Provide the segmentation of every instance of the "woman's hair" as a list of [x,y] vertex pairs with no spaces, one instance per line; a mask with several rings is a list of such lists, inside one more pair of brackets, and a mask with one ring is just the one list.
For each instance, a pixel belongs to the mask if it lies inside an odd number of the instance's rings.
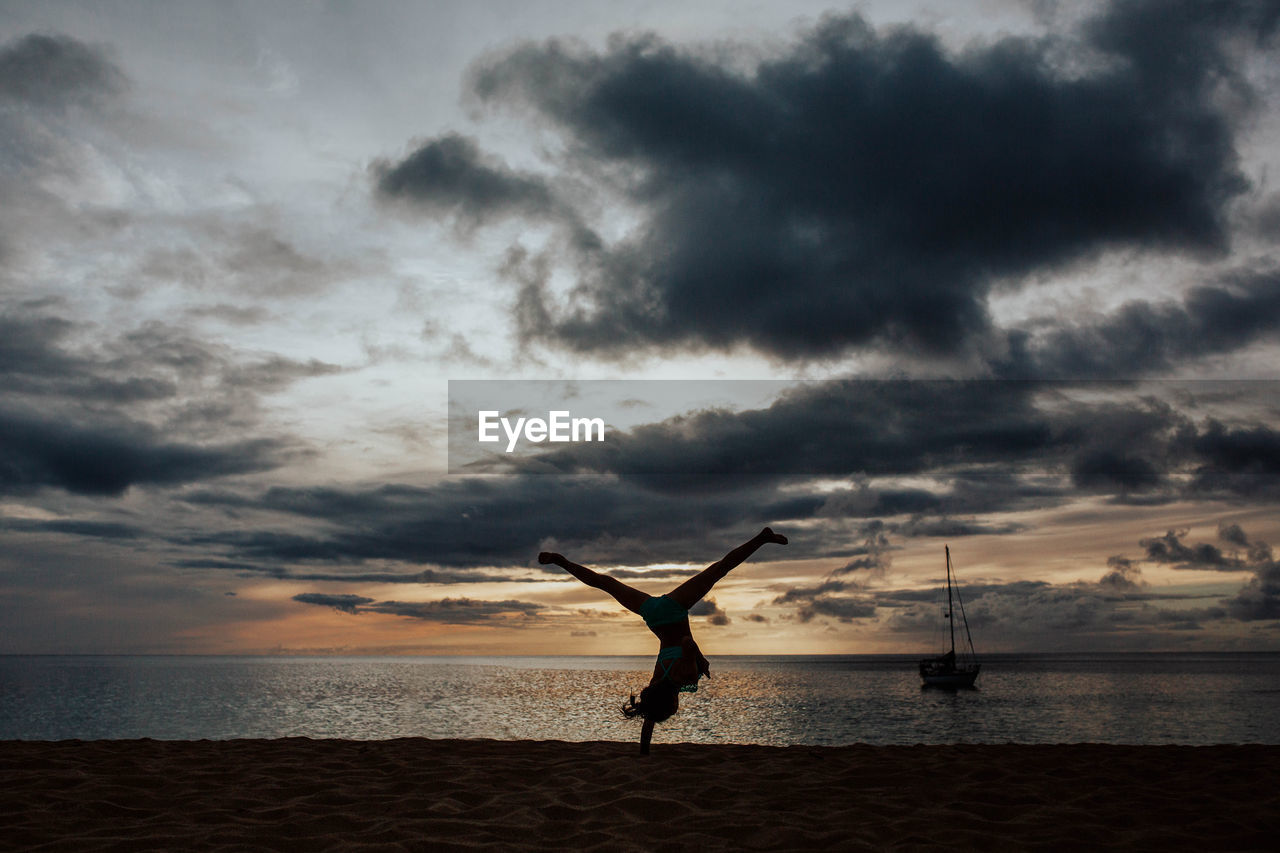
[[622,706],[622,713],[629,718],[639,716],[654,722],[662,722],[678,711],[678,690],[674,685],[662,684],[657,686],[651,685],[642,689],[638,702],[635,694],[631,694],[629,701]]

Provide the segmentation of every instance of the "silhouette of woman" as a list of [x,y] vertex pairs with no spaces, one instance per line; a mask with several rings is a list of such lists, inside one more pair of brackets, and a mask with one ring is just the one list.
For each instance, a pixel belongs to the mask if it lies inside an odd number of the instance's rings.
[[616,579],[572,562],[558,553],[542,552],[538,558],[541,564],[557,564],[588,586],[606,591],[626,608],[640,615],[661,644],[650,684],[641,690],[639,702],[634,694],[622,708],[627,717],[641,716],[644,720],[641,735],[641,754],[648,754],[654,724],[665,720],[678,711],[678,693],[696,691],[699,677],[710,677],[709,664],[692,638],[688,610],[704,597],[716,583],[766,543],[787,544],[787,538],[767,528],[667,594],[651,596]]

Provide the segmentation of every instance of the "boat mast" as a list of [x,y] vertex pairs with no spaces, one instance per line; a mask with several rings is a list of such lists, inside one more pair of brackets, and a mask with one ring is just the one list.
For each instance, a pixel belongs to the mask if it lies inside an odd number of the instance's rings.
[[943,546],[946,554],[948,609],[947,618],[950,631],[951,647],[951,653],[954,657],[955,649],[954,622],[953,613],[951,579],[951,568],[949,552],[949,546]]

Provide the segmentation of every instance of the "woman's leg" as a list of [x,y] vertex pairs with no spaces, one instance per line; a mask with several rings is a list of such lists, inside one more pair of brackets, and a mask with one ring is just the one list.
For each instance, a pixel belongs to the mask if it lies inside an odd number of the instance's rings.
[[639,607],[652,596],[609,576],[599,573],[571,561],[559,554],[550,552],[541,552],[538,561],[543,564],[553,563],[563,568],[587,586],[603,590],[616,599],[621,605],[634,612],[639,612]]
[[787,538],[775,533],[767,527],[749,541],[733,549],[724,557],[678,587],[667,595],[683,607],[690,608],[705,596],[717,582],[748,558],[763,545],[768,543],[787,544]]

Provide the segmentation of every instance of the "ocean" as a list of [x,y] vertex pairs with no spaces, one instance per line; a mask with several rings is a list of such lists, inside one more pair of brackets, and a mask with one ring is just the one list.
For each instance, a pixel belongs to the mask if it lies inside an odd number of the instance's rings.
[[[0,739],[35,740],[152,738],[179,740],[288,737],[378,739],[405,737],[559,740],[636,740],[640,722],[623,718],[619,708],[628,695],[648,682],[652,657],[310,657],[82,656],[0,656]],[[1004,743],[1070,743],[1159,744],[1280,743],[1280,653],[985,655],[977,690],[948,691],[922,688],[911,656],[718,656],[712,659],[713,679],[682,699],[680,713],[658,727],[656,741],[785,745]]]

